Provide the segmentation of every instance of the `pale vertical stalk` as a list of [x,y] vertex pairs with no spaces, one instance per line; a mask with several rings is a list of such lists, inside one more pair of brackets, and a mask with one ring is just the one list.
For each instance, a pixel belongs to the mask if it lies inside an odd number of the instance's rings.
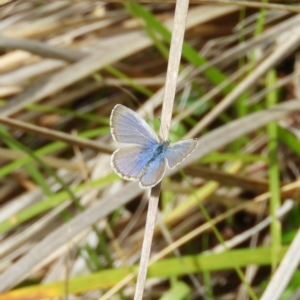
[[287,286],[295,272],[299,264],[300,260],[300,250],[299,252],[300,244],[300,229],[298,231],[285,255],[267,287],[260,299],[263,300],[279,300],[284,292]]
[[172,115],[173,106],[176,89],[177,80],[180,61],[181,57],[182,47],[185,29],[185,26],[188,8],[189,2],[188,0],[178,0],[176,3],[175,15],[173,28],[172,39],[170,47],[170,52],[167,73],[164,98],[163,101],[160,132],[160,135],[163,140],[167,140],[169,132]]
[[145,231],[139,268],[134,300],[141,300],[143,297],[145,282],[147,273],[150,254],[156,218],[159,199],[160,189],[160,183],[152,188],[150,197],[149,202]]
[[[181,56],[182,47],[185,29],[186,19],[188,10],[189,0],[177,0],[176,3],[174,23],[171,42],[165,89],[162,111],[160,132],[160,136],[163,140],[167,140],[172,116],[173,104],[176,91],[176,87],[179,67]],[[154,230],[160,191],[160,184],[159,184],[153,188],[152,187],[150,198],[143,244],[141,257],[134,300],[142,300],[149,260]]]

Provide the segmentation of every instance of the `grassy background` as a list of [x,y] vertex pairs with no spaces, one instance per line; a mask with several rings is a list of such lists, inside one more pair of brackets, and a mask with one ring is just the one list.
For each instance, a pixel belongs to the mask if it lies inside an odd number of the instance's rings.
[[[91,1],[19,1],[0,10],[0,124],[0,206],[0,279],[0,299],[35,299],[60,297],[68,299],[102,299],[126,277],[126,284],[120,286],[109,299],[132,299],[135,281],[133,273],[139,260],[147,209],[146,197],[136,184],[128,184],[112,173],[108,155],[118,146],[110,142],[109,115],[115,104],[121,103],[139,112],[158,131],[174,8],[173,3],[110,3]],[[269,8],[266,0],[264,8],[211,4],[191,4],[182,54],[181,69],[170,135],[172,142],[189,137],[199,138],[199,146],[187,164],[163,179],[159,217],[152,250],[153,256],[145,291],[145,299],[259,299],[299,228],[299,115],[296,104],[290,109],[289,100],[299,98],[299,78],[298,43],[288,44],[296,15],[288,10],[294,5],[283,3],[282,10]],[[297,294],[300,278],[297,270],[281,299],[290,299]],[[5,117],[11,117],[20,123],[6,126]],[[268,65],[272,53],[278,53],[276,60]],[[279,118],[270,116],[270,109],[280,114]],[[5,287],[7,277],[11,281],[9,289]],[[283,45],[290,45],[286,51],[281,51]],[[258,72],[267,63],[266,71]],[[90,139],[87,144],[81,138]],[[215,133],[221,133],[217,140]]]

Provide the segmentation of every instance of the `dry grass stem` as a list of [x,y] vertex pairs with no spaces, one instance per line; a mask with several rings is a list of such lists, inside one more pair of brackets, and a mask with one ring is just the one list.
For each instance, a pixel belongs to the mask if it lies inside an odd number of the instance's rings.
[[[299,298],[298,257],[300,171],[299,64],[299,5],[285,1],[204,0],[178,1],[174,18],[175,0],[157,1],[32,0],[28,1],[0,0],[0,299],[56,299],[60,298],[113,299],[220,299],[231,298],[295,300]],[[190,137],[197,138],[199,147],[177,167],[167,171],[160,185],[153,189],[151,195],[143,192],[136,182],[125,182],[113,173],[109,159],[116,146],[112,141],[108,124],[111,111],[116,104],[122,104],[134,110],[149,123],[162,139],[174,142]],[[159,224],[155,223],[158,204],[160,213]]]

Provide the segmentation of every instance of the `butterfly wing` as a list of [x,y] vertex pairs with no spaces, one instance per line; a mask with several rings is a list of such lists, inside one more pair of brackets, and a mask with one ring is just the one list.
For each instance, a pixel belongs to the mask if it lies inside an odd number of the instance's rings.
[[145,166],[151,157],[153,153],[152,149],[138,145],[132,145],[130,146],[122,147],[114,152],[111,157],[111,165],[115,172],[121,177],[127,180],[139,181],[140,177],[140,173]]
[[121,143],[134,144],[145,146],[149,146],[158,143],[158,140],[156,135],[152,129],[140,116],[130,109],[120,104],[117,104],[112,111],[110,119],[111,133],[114,140]]
[[140,187],[144,189],[153,187],[154,186],[161,181],[165,172],[166,168],[166,160],[164,155],[160,155],[150,162],[150,163],[144,175],[141,177],[140,182]]
[[166,157],[168,165],[169,168],[172,169],[182,161],[189,155],[194,151],[197,145],[197,140],[193,139],[188,139],[190,140],[185,140],[179,141],[169,146],[166,151]]

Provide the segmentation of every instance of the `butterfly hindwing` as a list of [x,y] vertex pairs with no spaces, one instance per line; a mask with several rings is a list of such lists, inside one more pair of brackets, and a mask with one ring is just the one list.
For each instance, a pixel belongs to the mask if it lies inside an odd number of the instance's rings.
[[118,103],[114,108],[111,114],[110,123],[111,129],[111,133],[115,141],[117,141],[121,143],[134,144],[145,146],[150,146],[158,142],[157,136],[149,125],[140,116],[130,109]]
[[166,157],[169,169],[170,168],[171,169],[175,167],[177,165],[189,155],[194,151],[197,145],[197,140],[191,139],[187,140],[185,140],[179,141],[170,145],[167,149],[166,152]]
[[148,188],[152,187],[159,183],[162,179],[166,169],[166,160],[164,155],[160,155],[153,159],[146,168],[146,170],[145,174],[141,177],[140,182],[140,187],[145,189]]
[[111,164],[115,172],[124,179],[129,180],[138,181],[140,178],[140,174],[143,169],[149,160],[152,154],[151,148],[147,148],[142,146],[136,145],[130,145],[132,146],[127,146],[119,149],[115,151],[112,155],[111,160]]

